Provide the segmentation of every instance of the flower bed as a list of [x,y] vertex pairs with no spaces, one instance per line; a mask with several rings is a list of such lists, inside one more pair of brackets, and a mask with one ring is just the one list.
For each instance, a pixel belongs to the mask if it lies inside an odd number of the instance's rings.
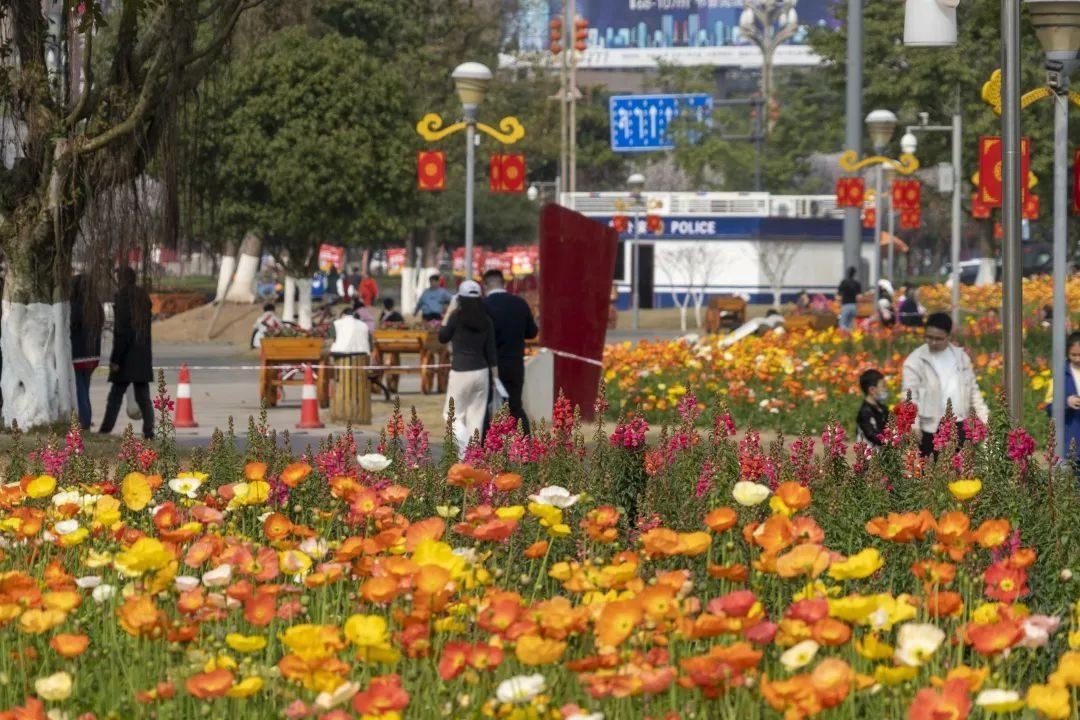
[[[724,336],[706,336],[698,340],[649,341],[611,345],[606,348],[604,375],[611,401],[609,416],[615,419],[621,411],[632,410],[659,421],[688,392],[693,391],[704,406],[723,402],[739,424],[795,432],[818,432],[835,419],[852,428],[861,397],[857,381],[861,372],[874,366],[884,372],[895,403],[900,399],[902,364],[908,353],[923,343],[921,331],[907,329],[858,331],[849,334],[833,328],[820,331],[797,331],[749,337],[728,348],[720,346]],[[1000,327],[995,318],[971,318],[960,332],[960,342],[970,354],[982,390],[990,402],[1000,393]],[[1027,331],[1025,372],[1037,390],[1044,390],[1050,339],[1046,330],[1032,327]],[[1040,439],[1045,437],[1046,418],[1040,407],[1044,392],[1027,393],[1025,420]]]
[[752,431],[737,439],[733,417],[719,410],[700,416],[696,397],[682,397],[671,429],[654,445],[640,416],[609,431],[597,425],[588,450],[568,404],[560,400],[553,423],[527,438],[516,433],[512,419],[498,418],[483,446],[468,447],[465,464],[431,460],[427,432],[415,418],[392,417],[378,446],[359,456],[350,436],[299,457],[280,447],[266,423],[250,422],[247,452],[240,452],[230,429],[181,466],[170,435],[168,398],[159,397],[161,439],[153,449],[128,436],[113,468],[97,466],[83,455],[78,432],[26,456],[16,443],[0,499],[3,571],[0,581],[0,718],[268,717],[385,720],[407,717],[618,718],[782,717],[956,719],[1029,708],[1027,717],[1074,718],[1080,677],[1075,526],[1080,500],[1073,477],[1039,470],[1034,442],[1022,429],[971,423],[963,450],[942,436],[937,464],[918,459],[909,434],[913,413],[901,407],[881,454],[848,448],[840,427],[765,449]]
[[[986,285],[961,285],[961,306],[965,312],[978,314],[993,311],[1000,311],[1002,294],[1000,282]],[[1048,276],[1036,276],[1023,279],[1022,294],[1026,314],[1034,315],[1042,308],[1052,303],[1052,278]],[[951,289],[944,284],[919,287],[919,300],[930,311],[948,311],[951,306]],[[1080,276],[1073,275],[1068,279],[1066,288],[1067,306],[1071,308],[1080,307]]]

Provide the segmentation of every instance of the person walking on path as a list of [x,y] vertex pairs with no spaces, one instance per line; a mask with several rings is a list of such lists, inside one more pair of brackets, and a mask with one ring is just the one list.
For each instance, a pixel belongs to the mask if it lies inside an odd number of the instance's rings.
[[839,284],[837,298],[841,306],[839,321],[840,329],[849,331],[853,329],[858,309],[858,297],[862,291],[862,286],[855,278],[857,269],[849,266],[845,279]]
[[328,303],[332,304],[336,302],[339,297],[339,290],[338,286],[340,278],[339,272],[335,264],[332,264],[326,276],[326,298]]
[[77,407],[80,426],[85,431],[91,427],[92,413],[89,391],[92,374],[99,364],[101,352],[101,333],[104,322],[104,312],[86,275],[78,274],[73,278],[71,299],[70,330],[70,337],[75,378]]
[[524,433],[528,434],[530,430],[529,421],[523,407],[522,398],[525,377],[524,358],[526,340],[535,338],[539,332],[530,307],[524,299],[505,290],[505,280],[501,271],[493,269],[487,271],[483,277],[486,292],[485,305],[494,325],[499,377],[508,394],[508,403],[511,414],[518,420]]
[[944,313],[934,313],[928,316],[925,327],[925,344],[915,349],[904,361],[902,376],[902,397],[910,396],[918,410],[918,426],[922,433],[920,451],[923,456],[934,454],[934,437],[949,404],[956,419],[956,438],[961,445],[965,440],[963,422],[972,411],[985,423],[988,418],[988,409],[977,381],[970,358],[964,350],[951,343],[952,323],[950,316]]
[[134,386],[135,399],[141,411],[144,438],[152,439],[154,435],[154,410],[150,399],[149,384],[153,379],[151,336],[151,303],[148,293],[136,284],[136,274],[131,267],[123,267],[119,273],[119,288],[114,297],[114,322],[113,347],[110,359],[109,383],[112,383],[107,399],[105,415],[100,428],[101,434],[108,434],[112,431],[129,384]]
[[460,455],[463,456],[470,439],[482,430],[487,409],[490,389],[499,376],[494,325],[484,305],[479,284],[468,279],[461,284],[458,295],[451,301],[443,324],[438,331],[439,343],[451,343],[451,370],[449,374],[444,418],[449,418],[450,399],[454,401],[454,420],[453,431]]
[[[1080,332],[1073,332],[1067,337],[1066,348],[1067,355],[1065,378],[1065,394],[1066,404],[1064,416],[1064,437],[1065,459],[1073,463],[1074,473],[1080,474]],[[1046,413],[1053,417],[1053,383],[1048,384],[1046,399]]]
[[[358,289],[359,296],[367,307],[374,307],[377,298],[379,294],[379,288],[377,283],[366,270],[359,275],[360,279]],[[356,270],[354,267],[354,275]]]
[[[453,297],[445,288],[440,286],[440,275],[432,274],[429,278],[429,287],[421,294],[414,311],[414,315],[420,315],[424,321],[436,321],[441,320]],[[477,288],[480,286],[474,282]]]

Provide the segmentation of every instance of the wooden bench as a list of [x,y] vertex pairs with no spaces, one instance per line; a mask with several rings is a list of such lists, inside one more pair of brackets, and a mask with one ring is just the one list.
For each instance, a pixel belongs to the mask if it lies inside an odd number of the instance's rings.
[[709,333],[716,333],[723,329],[732,330],[746,323],[746,316],[747,302],[742,298],[730,295],[722,295],[710,298],[706,313],[705,330]]
[[[324,342],[322,338],[295,337],[266,337],[261,340],[260,355],[261,364],[259,386],[259,398],[269,407],[277,406],[281,388],[287,385],[302,386],[304,382],[304,374],[302,370],[286,380],[283,376],[283,370],[290,369],[306,364],[315,366],[326,365],[326,355],[323,349]],[[318,401],[321,408],[330,407],[330,381],[332,374],[327,368],[315,368]]]
[[[421,381],[421,392],[426,395],[434,392],[445,393],[449,374],[449,368],[435,368],[429,366],[449,364],[450,359],[448,346],[438,343],[436,331],[379,329],[375,331],[373,342],[373,366],[392,366],[392,369],[376,371],[386,377],[386,386],[393,392],[397,393],[399,376],[406,374],[419,374]],[[419,364],[414,366],[402,366],[401,357],[405,354],[415,354],[419,356]]]

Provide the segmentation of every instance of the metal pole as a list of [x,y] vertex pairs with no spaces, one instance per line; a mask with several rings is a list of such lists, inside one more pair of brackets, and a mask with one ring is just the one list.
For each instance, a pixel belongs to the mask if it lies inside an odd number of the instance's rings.
[[474,273],[473,266],[474,216],[475,150],[475,133],[476,111],[474,107],[470,116],[467,111],[466,142],[467,146],[466,159],[465,236],[465,279],[472,279]]
[[1023,396],[1022,362],[1023,358],[1022,314],[1021,216],[1022,182],[1021,174],[1020,82],[1020,0],[1002,0],[1002,112],[1001,117],[1002,139],[1003,195],[1002,214],[1003,238],[1003,280],[1002,311],[1004,367],[1003,378],[1008,408],[1013,422],[1022,422]]
[[1068,112],[1067,75],[1063,73],[1061,89],[1054,96],[1054,174],[1053,193],[1054,197],[1053,238],[1053,306],[1052,329],[1053,417],[1055,428],[1055,452],[1060,458],[1065,456],[1064,437],[1065,407],[1065,376],[1067,372],[1066,325],[1068,310],[1066,304],[1067,238],[1068,136]]
[[568,29],[569,35],[565,52],[568,53],[569,72],[568,95],[569,118],[567,131],[569,148],[568,153],[568,170],[569,192],[576,193],[576,61],[576,4],[575,0],[568,0]]
[[560,152],[559,161],[560,167],[559,176],[562,183],[559,188],[559,193],[568,192],[568,144],[567,140],[568,130],[568,106],[567,102],[568,66],[567,59],[572,47],[572,30],[568,25],[566,19],[566,12],[567,8],[564,3],[563,14],[563,49],[559,56],[560,64],[560,87],[559,92],[560,114]]
[[888,279],[895,289],[895,275],[894,271],[895,265],[895,209],[893,206],[892,196],[890,187],[886,200],[889,208],[888,219],[888,226],[889,242],[887,260]]
[[882,201],[883,187],[883,166],[878,164],[876,178],[874,241],[872,256],[872,264],[869,275],[869,287],[874,290],[876,300],[877,284],[880,276],[881,252],[880,244],[881,240],[883,205]]
[[951,228],[951,272],[952,318],[954,327],[959,327],[960,311],[960,271],[961,229],[962,155],[962,117],[960,112],[958,88],[957,93],[957,108],[952,120],[952,142],[953,188]]
[[[863,117],[862,105],[863,65],[862,49],[863,29],[863,0],[847,0],[846,124],[845,149],[862,156]],[[861,244],[861,227],[860,208],[849,208],[845,210],[843,229],[843,258],[844,268],[841,274],[845,273],[848,267],[860,268]]]
[[638,276],[639,270],[639,234],[640,210],[636,210],[634,218],[634,236],[632,250],[631,287],[632,299],[632,330],[639,330],[639,312],[640,308],[639,297],[639,280]]

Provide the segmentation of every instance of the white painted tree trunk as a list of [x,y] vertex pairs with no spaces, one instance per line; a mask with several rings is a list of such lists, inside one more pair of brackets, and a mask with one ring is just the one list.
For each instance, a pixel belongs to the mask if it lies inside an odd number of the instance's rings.
[[703,318],[702,317],[702,310],[705,299],[705,292],[696,292],[694,295],[694,312],[695,322],[698,329],[702,327]]
[[295,300],[296,288],[296,279],[291,276],[286,276],[284,283],[284,304],[282,318],[284,322],[292,323],[296,323],[296,304]]
[[311,290],[312,282],[310,278],[299,278],[295,280],[299,292],[298,315],[298,324],[302,329],[309,330],[313,327],[312,316],[312,299]]
[[217,287],[215,297],[215,302],[223,302],[227,292],[233,275],[236,269],[236,257],[233,255],[226,255],[222,257],[219,272]]
[[980,260],[980,264],[976,280],[976,285],[988,285],[996,282],[996,271],[997,267],[995,258],[991,257],[984,257]]
[[400,312],[404,315],[412,314],[417,298],[415,291],[416,285],[416,273],[414,268],[410,266],[404,266],[401,272],[401,291],[399,307]]
[[254,283],[259,264],[261,247],[261,239],[249,232],[242,242],[236,267],[236,274],[225,298],[228,302],[245,303],[252,303],[255,299]]
[[0,384],[3,394],[3,415],[6,423],[17,421],[22,429],[69,420],[75,404],[75,391],[69,330],[70,326],[70,307],[68,303],[15,303],[4,299],[0,324],[0,351],[3,357],[3,369]]

